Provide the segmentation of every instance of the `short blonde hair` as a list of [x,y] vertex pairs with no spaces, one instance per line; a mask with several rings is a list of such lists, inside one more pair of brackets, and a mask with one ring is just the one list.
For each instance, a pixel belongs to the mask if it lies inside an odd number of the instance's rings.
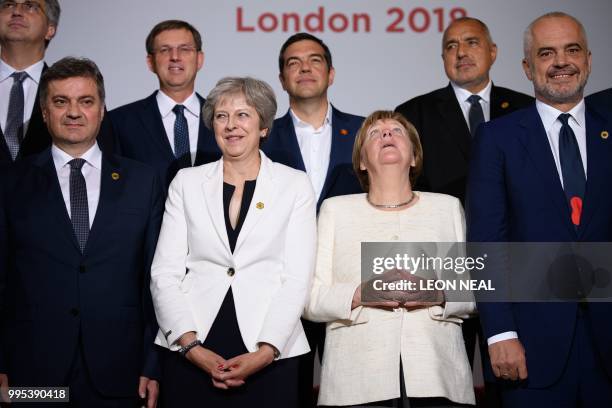
[[363,170],[360,168],[362,153],[362,149],[367,136],[368,131],[372,125],[381,120],[395,120],[405,129],[413,148],[413,152],[415,160],[415,166],[411,167],[409,175],[411,185],[414,185],[422,170],[423,158],[422,148],[417,130],[402,114],[391,111],[379,110],[370,114],[364,121],[357,134],[353,149],[352,157],[353,169],[364,191],[368,193],[370,184],[367,170]]

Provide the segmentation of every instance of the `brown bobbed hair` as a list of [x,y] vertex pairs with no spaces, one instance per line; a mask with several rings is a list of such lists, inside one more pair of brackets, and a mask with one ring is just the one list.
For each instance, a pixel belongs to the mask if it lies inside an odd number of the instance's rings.
[[417,130],[402,114],[396,112],[383,110],[379,110],[370,114],[364,121],[357,134],[353,149],[352,157],[353,169],[364,191],[369,193],[369,178],[367,170],[361,170],[360,166],[362,154],[362,149],[366,139],[370,127],[380,120],[395,120],[404,128],[412,145],[415,162],[415,166],[409,168],[409,176],[411,185],[414,185],[422,170],[423,158],[422,148]]

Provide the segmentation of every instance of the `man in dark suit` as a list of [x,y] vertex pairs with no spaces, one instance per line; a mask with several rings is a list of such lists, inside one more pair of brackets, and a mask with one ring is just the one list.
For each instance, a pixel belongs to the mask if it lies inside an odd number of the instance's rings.
[[596,93],[592,94],[585,98],[586,103],[593,106],[593,107],[598,108],[604,110],[608,112],[612,112],[612,88],[603,90]]
[[204,64],[204,55],[200,33],[189,23],[177,20],[169,20],[158,23],[151,31],[146,40],[147,64],[150,70],[157,75],[160,89],[144,99],[117,108],[109,112],[108,123],[103,124],[103,133],[112,132],[121,155],[150,165],[156,169],[164,187],[167,188],[177,171],[181,168],[208,163],[221,157],[212,133],[204,124],[201,118],[201,109],[205,100],[194,91],[196,75]]
[[9,163],[32,154],[40,152],[51,145],[51,139],[42,118],[40,107],[38,103],[38,86],[41,74],[47,65],[43,61],[47,45],[54,36],[59,22],[60,8],[57,0],[42,0],[28,3],[4,0],[0,2],[0,151],[0,163]]
[[[467,200],[468,241],[477,242],[612,242],[612,195],[609,185],[612,174],[612,145],[608,136],[612,122],[584,103],[583,90],[591,69],[591,57],[584,28],[574,17],[556,11],[537,18],[525,31],[523,67],[535,90],[536,104],[481,126],[475,139],[470,166]],[[534,303],[480,303],[479,308],[484,331],[488,340],[490,359],[489,372],[504,381],[503,398],[506,407],[612,407],[612,306],[607,303],[566,301]],[[547,285],[547,271],[540,268],[529,271],[532,286]]]
[[157,397],[159,369],[153,342],[157,328],[149,289],[150,269],[163,210],[163,193],[153,170],[142,164],[101,152],[96,140],[104,112],[104,88],[102,76],[92,61],[65,57],[49,68],[41,77],[40,96],[43,117],[53,140],[52,147],[6,168],[0,188],[0,278],[1,284],[0,385],[40,387],[45,386],[69,386],[71,406],[96,407],[132,407],[142,405],[141,398],[146,398],[147,407],[154,407]]
[[[306,33],[297,33],[286,40],[279,53],[279,78],[283,88],[288,93],[290,109],[284,116],[275,120],[271,133],[261,150],[272,160],[306,172],[310,179],[317,197],[317,210],[325,198],[336,196],[363,192],[352,168],[352,150],[356,134],[362,123],[363,117],[344,113],[332,106],[328,99],[327,90],[333,83],[335,73],[329,48],[321,39]],[[314,356],[318,346],[320,357],[323,351],[325,324],[303,321],[310,346],[311,352],[303,357],[300,363],[300,400],[303,407],[313,407],[312,383]]]
[[[395,111],[403,114],[416,128],[419,134],[423,148],[423,170],[415,188],[419,190],[453,195],[464,202],[471,141],[478,125],[482,122],[496,118],[524,107],[533,102],[533,98],[509,89],[496,86],[490,81],[489,72],[496,58],[497,48],[491,37],[488,27],[478,19],[467,17],[453,21],[443,34],[442,45],[442,56],[445,71],[450,83],[445,87],[412,99],[398,106]],[[468,99],[473,95],[477,96],[474,109]]]

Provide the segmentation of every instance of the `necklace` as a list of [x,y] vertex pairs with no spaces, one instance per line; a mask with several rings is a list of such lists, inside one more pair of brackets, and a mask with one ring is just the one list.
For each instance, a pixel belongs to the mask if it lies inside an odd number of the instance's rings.
[[366,197],[369,204],[377,208],[388,209],[393,209],[402,207],[407,205],[411,203],[414,199],[416,195],[414,192],[413,192],[410,198],[406,201],[401,203],[395,204],[376,204],[374,203],[370,200],[369,193]]

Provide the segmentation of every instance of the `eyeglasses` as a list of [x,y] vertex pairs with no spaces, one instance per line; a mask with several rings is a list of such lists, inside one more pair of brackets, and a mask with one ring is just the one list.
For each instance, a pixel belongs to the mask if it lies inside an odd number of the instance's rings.
[[0,12],[8,13],[12,13],[19,5],[26,12],[30,14],[35,14],[42,10],[42,5],[35,1],[28,0],[20,2],[15,1],[11,0],[8,0],[0,2]]
[[196,47],[191,45],[181,45],[177,46],[162,46],[153,52],[164,57],[168,57],[172,55],[175,49],[179,57],[190,55],[196,51]]

